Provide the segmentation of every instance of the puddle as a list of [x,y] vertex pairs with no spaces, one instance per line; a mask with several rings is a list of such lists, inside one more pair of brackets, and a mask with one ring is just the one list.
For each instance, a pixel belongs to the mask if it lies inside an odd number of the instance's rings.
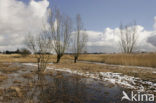
[[[5,74],[8,76],[8,79],[0,83],[0,103],[120,103],[121,101],[122,93],[123,90],[129,93],[130,91],[121,87],[118,85],[113,84],[109,82],[104,82],[99,80],[78,75],[66,72],[56,71],[46,74],[38,74],[35,72],[37,68],[33,66],[28,66],[22,67],[21,69],[15,72],[9,74]],[[22,64],[15,64],[18,66],[22,66]],[[121,103],[127,103],[126,101]]]

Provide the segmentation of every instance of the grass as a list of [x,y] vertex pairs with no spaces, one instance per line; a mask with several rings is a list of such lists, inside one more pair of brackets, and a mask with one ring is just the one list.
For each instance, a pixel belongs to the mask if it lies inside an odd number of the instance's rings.
[[0,63],[0,71],[4,73],[11,73],[16,71],[22,68],[15,66],[9,66],[8,64]]
[[156,53],[143,53],[141,54],[91,54],[85,55],[85,54],[80,56],[79,60],[82,60],[96,62],[100,62],[110,64],[125,65],[141,66],[152,67],[156,67]]
[[[85,61],[100,62],[109,64],[126,65],[139,66],[152,67],[156,67],[156,53],[142,53],[138,54],[86,54],[80,55],[79,60]],[[26,57],[24,57],[18,54],[7,55],[1,54],[0,57],[0,63],[6,63],[4,62],[11,63],[26,63],[30,62],[32,63],[36,62],[36,58],[32,55],[30,55]],[[73,57],[70,55],[64,55],[61,60],[62,61],[67,60],[65,59],[73,60]],[[56,55],[51,55],[49,62],[56,62]]]
[[1,82],[7,79],[8,77],[5,75],[0,74],[0,82]]
[[32,79],[34,74],[30,73],[27,73],[22,75],[24,78]]
[[30,56],[24,57],[18,54],[12,54],[8,55],[2,54],[0,56],[0,62],[3,63],[14,63],[14,62],[18,63],[19,61],[19,63],[32,62],[36,62],[36,59],[32,56]]
[[[4,54],[0,54],[0,63],[35,63],[37,60],[34,55],[31,55],[24,57],[19,54],[7,54],[9,55]],[[49,62],[56,62],[56,55],[50,55],[50,59]],[[61,59],[72,59],[72,57],[68,55],[64,55]]]

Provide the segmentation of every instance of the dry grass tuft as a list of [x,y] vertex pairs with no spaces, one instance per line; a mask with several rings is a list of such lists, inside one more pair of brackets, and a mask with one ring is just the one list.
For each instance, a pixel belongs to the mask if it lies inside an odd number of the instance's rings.
[[12,83],[22,83],[20,82],[22,81],[16,80]]
[[15,87],[13,86],[9,88],[9,91],[12,92],[13,96],[17,97],[16,96],[18,97],[22,97],[22,93],[20,88],[19,87]]
[[5,80],[9,78],[5,75],[0,74],[0,82],[4,81]]
[[15,66],[11,66],[8,64],[6,64],[0,63],[0,71],[4,73],[10,73],[15,72],[20,69],[22,68]]
[[30,73],[25,74],[21,75],[25,78],[32,79],[34,74]]

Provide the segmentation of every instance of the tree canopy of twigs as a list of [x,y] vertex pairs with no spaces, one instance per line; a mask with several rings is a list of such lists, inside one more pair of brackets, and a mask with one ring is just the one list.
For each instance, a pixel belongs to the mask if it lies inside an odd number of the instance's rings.
[[136,47],[137,39],[137,27],[135,22],[133,25],[127,25],[123,26],[121,23],[120,28],[120,46],[123,53],[132,53]]
[[55,62],[59,63],[60,60],[62,56],[63,56],[69,45],[69,41],[72,31],[72,22],[70,18],[69,17],[62,14],[60,12],[58,9],[54,9],[56,10],[53,10],[53,12],[51,11],[49,16],[50,26],[50,32],[52,40],[52,45],[55,52],[57,56],[57,61]]
[[82,17],[78,14],[76,17],[76,30],[74,34],[73,32],[72,41],[72,53],[74,57],[74,62],[76,63],[78,58],[81,52],[82,53],[83,52],[86,46],[86,45],[88,38],[86,31],[83,29],[83,24],[81,18]]
[[26,38],[26,45],[29,50],[34,54],[35,58],[37,58],[38,69],[39,73],[40,71],[44,71],[46,68],[48,62],[50,58],[51,48],[52,48],[51,45],[51,40],[48,33],[46,31],[42,31],[40,34],[35,36],[36,35],[29,34]]

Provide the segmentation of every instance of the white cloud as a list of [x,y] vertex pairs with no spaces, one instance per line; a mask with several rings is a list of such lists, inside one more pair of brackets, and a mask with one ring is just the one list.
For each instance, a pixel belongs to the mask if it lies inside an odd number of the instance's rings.
[[39,32],[43,22],[45,22],[47,18],[46,13],[47,15],[47,9],[49,5],[49,3],[47,0],[39,1],[38,2],[33,0],[31,0],[29,4],[28,5],[23,3],[23,2],[15,0],[0,0],[0,49],[15,49],[22,46],[22,43],[24,39],[25,34],[29,33],[27,32],[37,33]]
[[89,37],[88,46],[102,46],[107,45],[108,47],[108,45],[112,46],[114,42],[115,43],[118,39],[118,34],[117,36],[118,32],[117,34],[118,30],[119,29],[112,30],[114,29],[107,28],[103,31],[105,32],[99,32],[91,31],[87,31],[88,37]]
[[156,31],[156,15],[154,18],[154,25],[153,26]]
[[[120,30],[119,28],[111,29],[112,28],[107,28],[103,31],[105,32],[103,32],[87,31],[88,37],[89,35],[89,40],[87,44],[88,44],[89,47],[88,47],[91,52],[119,52],[120,48],[119,46]],[[149,38],[154,35],[153,34],[154,31],[149,31],[145,30],[143,26],[137,25],[137,37],[138,35],[137,44],[137,50],[140,51],[154,51],[155,49],[155,48],[149,41],[148,43],[148,38]],[[92,50],[90,49],[95,48]]]
[[147,40],[150,45],[151,43],[151,46],[155,47],[154,51],[155,50],[156,51],[156,17],[154,17],[154,26],[153,24],[154,30],[151,34],[152,35],[148,37]]
[[107,28],[103,31],[105,32],[103,32],[87,31],[88,37],[89,37],[87,45],[88,45],[88,48],[89,52],[114,52],[118,50],[117,45],[118,47],[119,34],[119,30],[118,28],[114,29]]

